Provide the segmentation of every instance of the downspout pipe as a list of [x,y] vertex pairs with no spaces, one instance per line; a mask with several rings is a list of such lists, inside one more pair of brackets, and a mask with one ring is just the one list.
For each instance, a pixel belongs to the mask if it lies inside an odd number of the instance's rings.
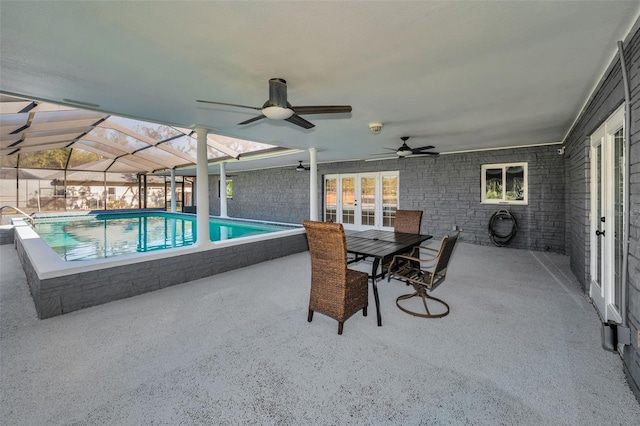
[[629,241],[630,229],[630,152],[631,102],[630,90],[622,41],[617,41],[623,81],[625,101],[624,130],[624,149],[625,154],[624,177],[624,183],[623,228],[623,251],[621,293],[621,316],[622,320],[617,331],[618,339],[618,343],[625,345],[630,345],[630,332],[627,322],[627,298],[628,276]]

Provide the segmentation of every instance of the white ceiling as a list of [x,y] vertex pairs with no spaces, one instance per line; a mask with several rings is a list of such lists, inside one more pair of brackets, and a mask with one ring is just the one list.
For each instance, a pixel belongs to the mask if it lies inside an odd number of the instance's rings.
[[[99,105],[99,111],[183,127],[203,126],[224,135],[298,149],[318,148],[318,161],[376,158],[370,155],[386,151],[381,147],[398,147],[401,135],[411,136],[409,146],[434,145],[440,153],[561,142],[617,51],[616,41],[624,39],[640,14],[640,2],[426,2],[270,2],[0,2],[0,92],[69,105],[68,99]],[[293,105],[353,105],[352,114],[303,116],[317,126],[308,131],[286,122],[265,119],[242,127],[236,124],[255,115],[252,110],[196,103],[196,98],[261,107],[268,97],[268,79],[282,77],[288,81],[288,101]],[[291,164],[308,159],[308,154],[300,153],[275,159],[231,162],[226,169],[233,170]],[[379,135],[370,134],[368,122],[381,121],[385,126]]]

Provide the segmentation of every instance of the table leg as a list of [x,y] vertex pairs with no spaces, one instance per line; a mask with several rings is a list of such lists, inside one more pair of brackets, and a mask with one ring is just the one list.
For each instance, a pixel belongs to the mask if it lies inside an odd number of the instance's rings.
[[377,321],[378,326],[382,326],[381,319],[380,306],[377,285],[377,271],[380,261],[378,257],[374,258],[372,269],[373,267],[371,278],[372,276],[372,282],[376,307]]

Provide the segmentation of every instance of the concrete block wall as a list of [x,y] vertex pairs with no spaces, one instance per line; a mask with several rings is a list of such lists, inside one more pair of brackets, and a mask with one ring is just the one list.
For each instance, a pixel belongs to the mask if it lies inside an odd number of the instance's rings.
[[639,120],[640,114],[640,30],[633,37],[624,50],[626,59],[628,77],[630,81],[631,103],[630,150],[628,154],[630,168],[630,223],[629,242],[628,283],[628,302],[627,315],[629,326],[631,330],[631,345],[625,347],[623,359],[627,370],[627,377],[640,403],[640,124]]
[[39,318],[44,319],[81,309],[129,297],[232,270],[269,260],[308,250],[306,234],[300,234],[219,248],[206,251],[186,254],[96,270],[46,279],[39,278],[20,239],[16,240],[18,255],[23,266]]
[[582,286],[584,291],[588,291],[590,280],[589,266],[590,262],[590,222],[589,215],[591,208],[590,204],[591,200],[590,190],[591,178],[590,174],[591,162],[589,157],[590,149],[590,135],[601,126],[608,117],[623,103],[624,95],[619,64],[603,81],[600,91],[594,95],[583,111],[581,117],[572,129],[565,141],[565,157],[566,161],[565,174],[565,179],[567,183],[566,194],[566,244],[571,260],[571,268]]
[[506,206],[518,222],[518,231],[514,239],[509,243],[509,247],[534,250],[547,250],[564,253],[564,242],[561,237],[565,231],[562,212],[564,196],[564,177],[562,173],[562,159],[557,153],[555,146],[542,147],[501,150],[449,155],[438,158],[417,157],[415,164],[407,162],[407,168],[400,171],[400,196],[401,208],[420,208],[424,209],[423,224],[430,233],[438,237],[450,232],[454,225],[464,229],[462,237],[464,241],[484,245],[492,244],[489,238],[488,227],[491,216],[498,210],[505,207],[492,204],[481,204],[481,168],[482,164],[528,162],[528,205]]
[[355,162],[324,164],[318,166],[319,173],[325,174],[342,173],[357,173],[388,170],[400,170],[399,209],[423,210],[421,232],[431,234],[437,239],[452,232],[454,226],[464,229],[461,241],[484,245],[492,245],[488,233],[488,224],[491,217],[501,206],[490,204],[481,204],[481,166],[485,164],[523,162],[528,162],[528,178],[529,204],[522,206],[507,206],[518,222],[518,233],[508,247],[564,253],[564,186],[563,157],[557,154],[557,145],[442,155],[438,157],[419,157],[371,162]]
[[[488,233],[489,218],[501,207],[495,205],[481,204],[481,165],[495,163],[528,162],[529,204],[525,206],[510,206],[510,210],[518,222],[518,232],[509,247],[565,253],[564,225],[564,158],[556,153],[559,145],[543,146],[446,155],[435,157],[420,157],[367,162],[360,161],[318,164],[319,176],[342,173],[357,173],[400,170],[399,206],[403,209],[418,209],[424,211],[421,232],[434,235],[437,240],[451,231],[454,225],[463,228],[462,241],[485,245],[492,245]],[[234,173],[234,198],[227,201],[229,216],[297,223],[309,217],[309,172],[297,172],[291,167],[266,170]],[[211,176],[210,181],[210,214],[219,214],[219,200],[217,193],[218,176]],[[318,178],[320,219],[322,215],[323,178]]]
[[13,244],[14,240],[14,233],[13,226],[11,225],[0,225],[0,245],[11,244]]
[[[624,89],[619,57],[615,56],[609,70],[603,77],[565,141],[566,147],[566,165],[565,169],[566,191],[566,247],[571,260],[571,267],[586,293],[591,281],[590,272],[590,249],[591,239],[589,223],[591,178],[589,153],[590,147],[589,137],[624,101]],[[631,331],[631,345],[625,346],[623,354],[623,360],[628,381],[637,398],[640,401],[640,259],[640,108],[640,32],[635,32],[626,39],[624,49],[631,94],[630,123],[630,151],[626,154],[630,165],[630,220],[628,281],[628,305],[626,309],[628,324]]]
[[13,244],[14,240],[14,231],[12,221],[15,218],[20,218],[23,216],[20,214],[2,214],[0,222],[0,245]]
[[[227,199],[227,212],[230,217],[254,219],[301,224],[304,219],[309,219],[309,187],[310,183],[309,172],[297,172],[294,165],[290,167],[275,168],[256,171],[238,172],[227,172],[227,179],[233,180],[233,197]],[[220,199],[218,195],[218,189],[220,180],[219,175],[209,175],[209,195],[210,215],[220,215]]]

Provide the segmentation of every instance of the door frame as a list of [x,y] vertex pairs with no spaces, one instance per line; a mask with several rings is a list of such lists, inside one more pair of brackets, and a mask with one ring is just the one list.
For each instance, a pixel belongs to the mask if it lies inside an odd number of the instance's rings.
[[[336,179],[336,205],[335,222],[343,224],[344,229],[358,231],[369,229],[393,230],[393,227],[387,227],[383,226],[383,178],[393,175],[399,179],[399,171],[385,171],[381,172],[367,172],[357,173],[331,174],[323,176],[323,214],[324,220],[327,220],[326,201],[326,184],[327,180]],[[361,178],[375,178],[374,199],[375,204],[374,211],[374,225],[363,225],[361,220],[362,216],[362,191]],[[343,179],[349,179],[354,177],[354,223],[343,223]]]
[[[591,178],[590,191],[591,198],[590,221],[590,272],[591,276],[589,294],[600,315],[604,321],[610,320],[621,322],[621,315],[615,304],[615,237],[616,221],[625,220],[615,214],[615,160],[615,145],[614,136],[624,125],[624,106],[620,106],[591,136],[590,141]],[[598,171],[598,156],[600,156],[601,178],[600,191],[601,199],[598,199],[597,175]],[[598,254],[600,254],[600,276],[598,276]],[[600,242],[600,253],[598,253],[598,238]],[[604,232],[604,235],[596,235],[597,232]],[[628,157],[623,159],[628,162]],[[622,200],[626,199],[623,194]]]

